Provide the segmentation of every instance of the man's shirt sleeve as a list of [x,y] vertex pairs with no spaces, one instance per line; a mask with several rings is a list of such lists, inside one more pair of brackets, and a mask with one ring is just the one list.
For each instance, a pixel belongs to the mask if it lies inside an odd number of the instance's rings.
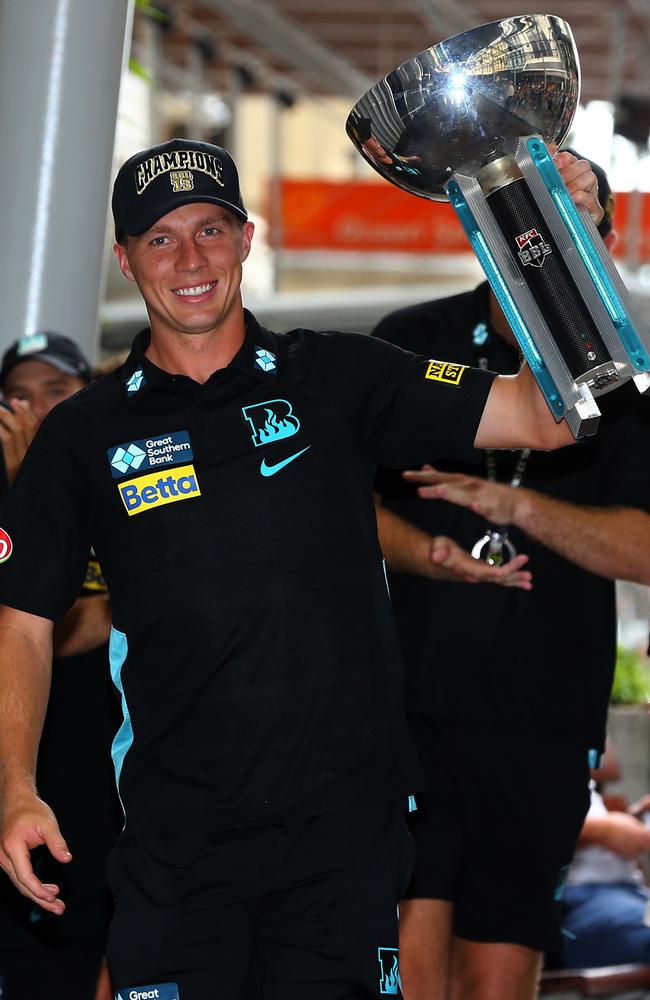
[[350,334],[341,336],[334,346],[335,375],[331,375],[342,405],[347,408],[359,431],[364,451],[374,462],[394,468],[403,468],[439,457],[462,458],[473,457],[473,444],[495,373],[422,356],[403,350],[374,337]]
[[6,556],[0,566],[0,604],[56,621],[60,620],[79,594],[88,564],[91,506],[89,481],[82,462],[88,422],[83,421],[74,407],[61,404],[43,422],[29,449],[17,476],[4,501],[0,515],[0,527],[10,541],[3,549]]

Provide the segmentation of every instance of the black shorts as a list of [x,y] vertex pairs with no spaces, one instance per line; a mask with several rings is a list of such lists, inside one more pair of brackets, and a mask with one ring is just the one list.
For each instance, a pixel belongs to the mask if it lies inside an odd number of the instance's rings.
[[123,834],[109,863],[109,876],[117,899],[107,955],[117,996],[130,997],[133,991],[167,1000],[202,1000],[213,995],[222,1000],[249,1000],[260,995],[266,1000],[346,1000],[398,996],[398,938],[397,907],[412,872],[413,844],[405,820],[404,803],[359,807],[268,827],[219,831],[211,835],[187,832]]
[[426,792],[417,796],[417,811],[408,817],[416,848],[414,873],[405,898],[441,899],[453,903],[453,929],[456,936],[473,941],[514,943],[547,953],[557,949],[561,941],[560,892],[589,803],[587,750],[558,746],[550,736],[546,742],[532,740],[529,734],[520,732],[507,738],[488,728],[431,725],[415,720],[411,725],[429,783]]

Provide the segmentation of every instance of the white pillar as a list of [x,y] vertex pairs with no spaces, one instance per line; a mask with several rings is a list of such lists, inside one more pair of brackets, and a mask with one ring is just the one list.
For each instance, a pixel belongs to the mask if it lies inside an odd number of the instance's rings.
[[3,265],[0,269],[0,301],[2,305],[0,351],[16,338],[45,328],[72,336],[93,360],[98,342],[98,314],[119,86],[132,24],[133,0],[0,0],[0,136],[3,151],[0,157],[0,217],[2,221]]
[[276,94],[270,93],[267,98],[269,114],[269,134],[270,138],[269,165],[269,205],[268,232],[269,242],[272,246],[272,292],[278,292],[280,288],[282,245],[283,240],[282,225],[283,218],[282,205],[283,126],[283,118],[282,107]]

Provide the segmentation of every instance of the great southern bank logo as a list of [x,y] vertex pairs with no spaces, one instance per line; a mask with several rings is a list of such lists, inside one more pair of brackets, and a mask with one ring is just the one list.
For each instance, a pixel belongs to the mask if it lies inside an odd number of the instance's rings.
[[287,400],[281,399],[275,399],[242,408],[242,412],[251,429],[253,443],[257,447],[295,435],[300,428],[300,421],[293,413],[291,404]]
[[173,983],[167,983],[163,984],[154,984],[146,986],[140,986],[136,988],[123,988],[115,993],[115,1000],[179,1000],[179,993],[177,984]]
[[139,391],[140,389],[146,382],[143,371],[139,369],[130,376],[130,377],[125,384],[127,394],[133,395]]
[[129,473],[161,467],[184,464],[194,459],[188,432],[184,430],[175,432],[164,433],[157,437],[142,439],[110,447],[107,452],[110,467],[113,478],[120,478]]
[[187,465],[165,472],[158,472],[122,482],[118,484],[119,493],[128,515],[133,516],[153,508],[197,497],[201,495],[193,465]]
[[255,366],[268,373],[275,373],[277,369],[276,356],[274,353],[264,348],[255,347]]

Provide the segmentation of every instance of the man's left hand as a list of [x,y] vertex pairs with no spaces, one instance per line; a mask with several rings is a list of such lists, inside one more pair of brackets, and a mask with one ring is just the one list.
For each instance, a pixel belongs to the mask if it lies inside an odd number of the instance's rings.
[[596,226],[600,223],[604,215],[604,210],[598,200],[598,183],[596,175],[592,170],[588,160],[579,159],[567,151],[562,151],[555,154],[554,161],[572,199],[578,208],[584,207],[589,213]]

